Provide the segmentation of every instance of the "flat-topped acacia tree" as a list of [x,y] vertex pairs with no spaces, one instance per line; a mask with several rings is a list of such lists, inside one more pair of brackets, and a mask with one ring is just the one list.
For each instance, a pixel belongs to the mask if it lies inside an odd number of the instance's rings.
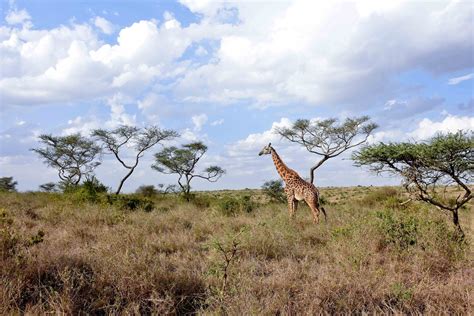
[[[425,142],[416,143],[408,142],[386,144],[382,143],[372,145],[365,147],[358,152],[354,153],[352,157],[357,166],[367,166],[378,174],[386,172],[402,176],[404,186],[409,193],[416,198],[431,204],[442,210],[449,211],[452,215],[452,221],[462,237],[464,237],[464,233],[461,227],[459,219],[459,209],[471,200],[473,196],[469,185],[474,179],[474,133],[461,131],[456,133],[440,134]],[[448,187],[454,185],[461,189],[463,193],[459,194],[456,198],[445,196]]]
[[[92,132],[93,137],[102,143],[105,151],[114,155],[121,165],[129,171],[126,174],[121,180],[115,193],[119,194],[125,182],[131,175],[138,165],[140,159],[146,151],[162,141],[169,140],[179,136],[177,132],[172,130],[164,130],[154,126],[142,128],[124,125],[112,130],[97,129]],[[125,147],[134,151],[132,163],[125,162],[121,152],[124,148]]]
[[53,168],[57,169],[60,180],[66,186],[77,186],[83,177],[92,174],[93,170],[101,163],[97,159],[101,152],[101,148],[92,141],[77,133],[65,136],[55,136],[48,134],[40,135],[39,138],[44,147],[35,148],[31,150],[39,155],[43,159],[44,163]]
[[18,183],[18,182],[13,180],[13,177],[1,177],[0,180],[0,192],[16,192],[16,186]]
[[159,172],[167,174],[178,174],[178,184],[183,194],[188,202],[190,199],[191,181],[195,178],[200,178],[211,182],[215,182],[226,172],[220,166],[209,166],[200,173],[195,170],[196,166],[200,160],[209,148],[201,142],[192,142],[194,143],[185,144],[178,148],[174,146],[164,148],[162,151],[155,154],[155,162],[152,166],[153,169]]
[[308,151],[321,157],[319,161],[310,168],[310,183],[314,183],[314,171],[318,168],[326,161],[337,156],[350,149],[360,145],[366,142],[370,134],[378,127],[375,123],[371,122],[369,116],[361,116],[363,117],[348,118],[340,124],[337,119],[333,118],[322,120],[297,119],[291,127],[277,128],[276,133],[280,135],[291,142],[299,144],[305,147]]

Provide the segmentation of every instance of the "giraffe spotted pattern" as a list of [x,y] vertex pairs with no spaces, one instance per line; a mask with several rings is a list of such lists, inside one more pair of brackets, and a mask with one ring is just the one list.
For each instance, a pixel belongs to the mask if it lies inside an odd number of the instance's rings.
[[285,183],[285,192],[287,196],[290,218],[293,218],[298,206],[298,202],[304,200],[310,208],[312,212],[314,222],[318,224],[320,211],[322,211],[326,219],[326,213],[324,208],[320,204],[319,196],[320,197],[319,192],[315,186],[301,178],[296,171],[286,166],[286,165],[279,156],[275,149],[270,144],[263,148],[259,155],[271,154],[275,166],[278,173]]

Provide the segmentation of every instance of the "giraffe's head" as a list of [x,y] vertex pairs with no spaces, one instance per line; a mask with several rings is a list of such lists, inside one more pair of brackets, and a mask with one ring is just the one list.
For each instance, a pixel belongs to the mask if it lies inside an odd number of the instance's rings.
[[270,143],[262,149],[259,154],[259,156],[264,155],[271,154],[272,146],[271,148],[271,143]]

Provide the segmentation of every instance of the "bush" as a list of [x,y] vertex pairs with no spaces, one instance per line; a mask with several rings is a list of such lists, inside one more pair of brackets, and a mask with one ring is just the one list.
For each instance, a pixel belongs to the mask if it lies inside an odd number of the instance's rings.
[[151,197],[155,196],[158,192],[154,185],[142,185],[137,189],[135,193],[142,195],[146,197]]
[[228,197],[222,198],[218,203],[217,207],[220,213],[226,216],[233,216],[240,212],[251,213],[255,207],[255,203],[251,201],[250,196],[244,196],[240,198]]
[[284,192],[283,181],[281,180],[269,180],[271,181],[267,181],[261,186],[262,191],[266,196],[270,198],[270,201],[279,202],[285,202],[286,198]]
[[390,204],[396,197],[397,197],[399,193],[397,189],[390,187],[383,187],[370,192],[365,196],[362,198],[361,203],[363,206],[367,206],[372,207],[378,205],[382,205],[386,203],[388,199]]
[[[190,197],[190,202],[194,205],[199,209],[206,209],[210,207],[211,203],[211,199],[208,197],[199,195],[191,194]],[[183,198],[185,199],[184,195]]]
[[107,200],[109,204],[114,205],[123,210],[136,211],[134,210],[141,209],[146,212],[150,212],[154,210],[155,206],[154,202],[148,199],[135,196],[131,195],[130,196],[124,195],[108,195]]
[[96,178],[93,176],[87,178],[81,185],[77,186],[64,186],[65,193],[71,194],[75,200],[86,202],[96,203],[100,201],[101,195],[108,192],[108,188],[103,184]]
[[395,215],[394,211],[383,211],[381,212],[377,212],[376,215],[379,221],[378,226],[383,236],[382,244],[389,245],[393,245],[400,250],[404,250],[412,246],[416,245],[419,237],[419,228],[420,224],[418,218],[412,215],[402,213]]

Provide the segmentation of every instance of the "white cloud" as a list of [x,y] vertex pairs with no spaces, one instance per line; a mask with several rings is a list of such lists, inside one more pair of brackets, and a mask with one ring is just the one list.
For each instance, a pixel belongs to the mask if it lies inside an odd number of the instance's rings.
[[218,126],[223,124],[224,123],[224,119],[218,119],[220,120],[216,120],[210,123],[211,126]]
[[29,13],[25,10],[18,10],[14,9],[16,10],[10,10],[5,18],[5,21],[10,25],[15,25],[19,24],[24,25],[28,27],[31,27],[32,25],[30,21],[31,21],[31,17]]
[[186,128],[180,132],[180,137],[187,142],[194,142],[199,141],[199,136],[194,132],[188,128]]
[[108,35],[114,33],[115,28],[113,24],[105,18],[98,16],[94,18],[94,25],[98,28],[104,33]]
[[106,120],[102,120],[94,116],[86,117],[79,116],[68,121],[68,125],[62,129],[62,134],[67,135],[75,133],[80,133],[83,135],[89,135],[92,130],[100,128],[108,128],[110,129],[115,128],[121,125],[133,126],[137,125],[136,119],[136,115],[131,115],[126,112],[124,104],[132,103],[132,99],[125,96],[123,94],[117,93],[106,100],[107,105],[110,107],[110,117]]
[[[116,45],[104,44],[99,41],[95,28],[88,24],[74,24],[46,30],[36,30],[24,28],[1,28],[0,37],[0,53],[2,57],[0,64],[2,75],[0,79],[0,94],[5,105],[22,105],[45,104],[59,102],[73,102],[78,100],[109,96],[118,92],[136,94],[140,92],[156,80],[172,80],[183,73],[191,64],[187,61],[179,61],[180,57],[191,44],[206,38],[217,38],[226,27],[194,24],[184,28],[175,18],[169,15],[161,25],[155,20],[142,20],[120,30]],[[111,31],[104,18],[97,17],[93,22],[105,32]]]
[[203,113],[198,115],[192,116],[192,121],[194,125],[194,130],[198,132],[201,131],[202,128],[208,120],[208,119],[207,115]]
[[[238,8],[240,23],[222,37],[220,46],[216,53],[216,62],[207,64],[187,72],[177,88],[177,93],[188,101],[212,101],[226,103],[249,99],[261,106],[285,103],[290,100],[315,104],[343,104],[365,103],[395,89],[397,83],[390,81],[392,77],[415,66],[432,73],[445,73],[473,66],[472,57],[473,44],[469,30],[473,15],[473,8],[465,2],[408,2],[383,4],[379,1],[346,2],[295,1],[291,2],[239,2],[233,4]],[[206,3],[182,0],[191,10],[205,15],[216,14],[215,3]],[[220,3],[223,8],[228,3]]]
[[68,119],[67,125],[68,124],[62,131],[62,135],[69,135],[77,133],[80,133],[81,135],[88,136],[91,132],[92,130],[101,128],[102,127],[100,121],[96,119],[92,118],[84,118],[80,116],[77,117],[73,119],[69,120]]
[[452,78],[448,80],[448,84],[451,85],[456,85],[464,81],[469,80],[473,78],[474,78],[474,73],[470,73],[463,76],[457,77]]
[[273,123],[270,129],[260,133],[254,133],[249,135],[244,139],[238,141],[230,146],[229,145],[228,154],[231,156],[238,156],[247,154],[252,152],[257,153],[266,145],[271,142],[275,143],[279,141],[281,137],[276,133],[276,129],[279,128],[290,127],[292,123],[290,119],[286,118],[281,118],[280,121]]
[[436,122],[426,118],[420,121],[417,128],[413,131],[407,134],[408,136],[416,140],[424,140],[429,138],[439,133],[456,132],[460,130],[474,130],[474,117],[470,116],[461,116],[449,115],[440,122]]
[[[318,105],[342,103],[352,106],[361,104],[394,90],[397,84],[391,81],[392,77],[415,66],[432,73],[444,73],[471,67],[473,45],[469,31],[474,11],[467,2],[385,2],[375,1],[326,3],[317,1],[238,2],[181,0],[181,2],[202,17],[200,22],[184,26],[169,12],[165,12],[161,23],[155,20],[141,20],[120,30],[115,44],[104,44],[98,40],[95,27],[89,24],[64,26],[48,30],[36,30],[25,28],[2,28],[0,35],[1,70],[0,90],[5,104],[38,104],[71,101],[110,96],[117,92],[139,94],[151,83],[165,81],[177,101],[230,103],[246,100],[260,107],[298,102]],[[218,40],[217,48],[207,63],[194,64],[192,59],[180,60],[186,50],[204,39]],[[107,34],[113,31],[111,23],[102,17],[96,17],[91,23]],[[12,11],[11,22],[30,21],[28,12]],[[232,9],[239,22],[233,25],[220,18]],[[206,53],[202,46],[196,46],[195,57]]]

